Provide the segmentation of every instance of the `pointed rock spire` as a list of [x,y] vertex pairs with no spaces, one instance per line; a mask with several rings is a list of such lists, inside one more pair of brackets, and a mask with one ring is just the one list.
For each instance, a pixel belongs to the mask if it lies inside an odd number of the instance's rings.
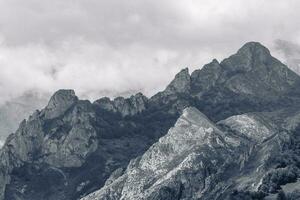
[[184,68],[186,69],[183,69],[177,74],[176,75],[172,82],[168,85],[165,91],[167,93],[186,93],[190,91],[190,83],[191,81],[188,68]]
[[78,97],[75,94],[74,90],[65,90],[61,89],[63,90],[59,90],[56,92],[54,94],[50,99],[49,103],[48,104],[44,110],[46,120],[47,119],[52,119],[57,117],[61,115],[66,111],[73,105],[78,101]]
[[204,65],[202,69],[195,70],[191,75],[191,88],[193,93],[199,93],[199,95],[208,90],[216,84],[216,82],[220,75],[222,69],[219,63],[216,59],[213,59],[212,62],[208,63],[209,64]]

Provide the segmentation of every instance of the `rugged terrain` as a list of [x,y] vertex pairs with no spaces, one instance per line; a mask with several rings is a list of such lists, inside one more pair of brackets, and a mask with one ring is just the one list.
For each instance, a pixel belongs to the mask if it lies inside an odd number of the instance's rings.
[[114,99],[102,98],[92,103],[86,100],[79,100],[73,90],[59,90],[53,95],[45,108],[32,114],[28,119],[23,121],[16,132],[8,137],[1,151],[0,176],[0,199],[41,200],[78,199],[92,193],[87,199],[253,199],[272,198],[278,194],[282,195],[286,192],[295,196],[295,191],[280,191],[284,184],[296,184],[299,173],[299,148],[298,125],[300,118],[300,77],[271,55],[268,49],[255,41],[246,44],[235,54],[219,63],[216,59],[190,75],[187,68],[180,71],[165,90],[149,98],[140,93],[127,98],[119,97]]
[[[293,154],[299,151],[299,133],[282,131],[273,123],[262,118],[257,114],[247,114],[234,116],[215,124],[195,108],[186,108],[181,116],[167,134],[161,138],[141,156],[131,161],[124,172],[121,168],[116,170],[108,180],[103,188],[89,195],[81,200],[119,199],[144,200],[203,199],[207,200],[216,199],[260,199],[267,198],[281,190],[281,185],[285,185],[290,182],[296,184],[299,176],[299,155]],[[300,197],[296,187],[287,189],[291,199],[296,199]],[[290,143],[296,143],[297,151],[292,154],[291,149],[295,150]]]

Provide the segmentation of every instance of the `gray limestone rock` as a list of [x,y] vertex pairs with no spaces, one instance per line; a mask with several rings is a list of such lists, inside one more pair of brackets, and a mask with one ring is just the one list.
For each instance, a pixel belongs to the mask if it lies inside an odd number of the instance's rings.
[[164,92],[167,95],[175,93],[189,93],[190,91],[190,77],[189,73],[188,68],[185,68],[180,71],[171,82],[166,88]]
[[138,94],[130,96],[130,98],[119,97],[115,98],[112,102],[109,98],[105,97],[100,99],[94,102],[96,103],[93,103],[97,105],[101,108],[105,110],[114,112],[119,113],[124,117],[127,116],[132,116],[137,114],[140,113],[146,109],[148,99],[142,93],[138,93]]
[[201,197],[205,191],[211,189],[212,186],[209,180],[214,178],[212,173],[217,172],[225,162],[226,159],[230,159],[230,146],[226,150],[227,145],[222,138],[223,133],[204,115],[194,108],[188,108],[183,111],[182,116],[178,119],[174,127],[170,129],[168,133],[146,151],[142,157],[132,162],[123,175],[106,185],[100,190],[83,198],[83,200],[114,199],[132,200],[149,199],[196,199]]
[[78,101],[78,99],[73,90],[59,90],[52,96],[48,104],[44,110],[45,118],[48,119],[52,119],[61,116],[66,111],[73,105]]
[[[300,175],[299,168],[291,166],[278,167],[278,159],[284,159],[283,147],[293,140],[298,140],[288,133],[279,131],[262,119],[260,115],[251,114],[235,116],[218,123],[233,129],[225,129],[217,126],[195,108],[187,108],[168,133],[152,146],[140,157],[131,161],[124,173],[113,178],[101,189],[81,199],[84,200],[98,200],[102,199],[119,200],[148,200],[183,199],[219,200],[226,199],[262,199],[278,189],[271,187],[279,187],[279,185],[296,181],[295,177]],[[258,136],[265,139],[258,140]]]

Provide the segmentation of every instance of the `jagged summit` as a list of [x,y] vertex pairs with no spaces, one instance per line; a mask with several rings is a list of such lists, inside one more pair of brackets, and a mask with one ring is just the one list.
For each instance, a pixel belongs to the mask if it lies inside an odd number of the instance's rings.
[[218,61],[215,59],[213,59],[212,62],[208,63],[209,64],[204,65],[202,69],[198,69],[191,73],[191,90],[199,96],[201,96],[203,93],[204,92],[208,90],[214,86],[219,78],[220,74],[222,70],[220,65]]
[[73,90],[69,90],[61,89],[54,93],[55,94],[51,97],[49,102],[44,111],[45,113],[45,117],[46,119],[50,119],[55,118],[61,115],[73,105],[78,101],[78,97],[75,95],[75,91]]
[[223,88],[237,94],[257,96],[264,96],[269,95],[274,96],[278,96],[278,93],[295,88],[295,85],[300,84],[300,78],[292,71],[278,60],[272,56],[267,48],[258,42],[248,42],[239,49],[237,53],[225,59],[219,63],[215,58],[211,62],[203,66],[203,68],[195,70],[190,76],[187,67],[179,72],[168,86],[161,94],[163,97],[171,96],[171,99],[174,99],[174,94],[192,94],[200,98],[202,96],[211,90]]
[[238,51],[237,53],[240,54],[254,54],[259,53],[267,55],[271,55],[269,49],[263,45],[261,43],[252,41],[253,42],[248,42],[243,45]]
[[290,90],[297,84],[299,84],[300,80],[298,76],[286,66],[278,60],[271,55],[269,50],[265,47],[259,43],[255,42],[251,42],[246,44],[235,54],[226,59],[224,59],[221,63],[223,73],[221,77],[226,87],[234,92],[239,93],[243,93],[258,96],[263,96],[268,95],[275,96],[284,91]]
[[105,110],[110,111],[117,113],[120,113],[123,117],[128,116],[132,116],[136,114],[140,113],[146,109],[148,102],[148,98],[141,93],[136,93],[138,94],[132,95],[128,98],[120,97],[116,97],[116,98],[112,100],[108,99],[110,98],[104,97],[95,101],[94,104]]
[[167,87],[164,92],[167,94],[178,93],[188,93],[190,90],[190,77],[188,68],[185,68],[180,71],[180,72],[176,74],[174,79],[172,81]]
[[249,42],[242,46],[237,52],[237,53],[222,61],[221,64],[222,65],[228,70],[233,70],[246,71],[244,72],[250,71],[258,67],[262,67],[267,66],[273,64],[280,65],[278,64],[284,65],[278,61],[278,60],[271,56],[270,52],[266,47],[261,44],[257,42]]

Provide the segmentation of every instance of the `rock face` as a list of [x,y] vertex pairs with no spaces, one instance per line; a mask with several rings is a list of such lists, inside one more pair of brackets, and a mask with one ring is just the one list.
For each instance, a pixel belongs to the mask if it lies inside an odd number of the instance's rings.
[[[68,90],[57,91],[50,100],[48,106],[42,111],[36,111],[27,121],[23,121],[16,133],[9,136],[1,153],[1,159],[8,174],[13,173],[18,173],[26,168],[35,166],[39,171],[43,168],[59,171],[65,177],[64,172],[59,168],[74,167],[81,167],[89,155],[96,150],[98,146],[96,131],[92,125],[95,115],[89,102],[82,101],[78,101],[74,91]],[[13,190],[23,184],[21,180],[15,180],[16,177],[14,175],[5,177],[4,183],[11,182],[6,187],[7,190]],[[42,198],[44,197],[34,196],[30,197],[26,196],[26,192],[20,195],[20,198],[28,199]],[[12,199],[19,198],[15,195],[8,194],[7,199]],[[63,106],[74,107],[66,114],[67,109]],[[29,187],[29,191],[34,189]]]
[[255,140],[256,142],[263,141],[271,136],[276,132],[276,125],[270,121],[257,114],[253,114],[249,113],[249,114],[238,115],[230,117],[225,120],[218,122],[219,125],[228,127],[233,131],[240,133],[241,133],[249,139],[251,140]]
[[[255,42],[251,42],[244,45],[237,53],[222,61],[220,64],[215,60],[203,68],[192,73],[192,92],[192,96],[196,97],[195,106],[212,119],[216,121],[223,119],[236,114],[241,114],[247,112],[260,111],[264,110],[271,111],[275,108],[284,107],[291,105],[290,99],[298,98],[300,92],[296,85],[299,85],[299,77],[292,71],[275,58],[271,56],[269,50],[260,44]],[[221,114],[220,111],[229,106],[231,108]],[[207,79],[207,81],[198,81]],[[231,111],[234,106],[234,112]],[[250,104],[252,108],[249,109]]]
[[101,108],[105,110],[110,111],[117,113],[120,113],[123,117],[128,116],[132,116],[140,113],[146,109],[148,100],[147,97],[140,93],[131,96],[130,98],[126,99],[122,97],[119,97],[115,98],[112,102],[109,98],[105,97],[100,99],[94,102],[96,104]]
[[[269,50],[258,43],[248,43],[241,48],[236,54],[224,60],[221,64],[225,69],[227,73],[227,77],[229,75],[233,78],[227,81],[227,87],[234,91],[263,96],[264,95],[266,96],[275,95],[278,93],[289,90],[295,83],[299,81],[297,75],[292,71],[286,67],[279,61],[271,56]],[[242,86],[237,84],[237,83],[241,84],[243,82]],[[259,85],[258,82],[253,81],[255,80],[259,81]]]
[[191,74],[191,85],[192,91],[198,95],[198,97],[201,97],[202,96],[202,92],[208,91],[208,90],[216,85],[218,79],[221,74],[222,69],[219,63],[215,58],[211,63],[204,65],[202,69],[196,70]]
[[[290,179],[280,175],[292,168],[292,178],[297,177],[297,145],[293,143],[297,140],[296,132],[299,122],[300,78],[276,59],[271,56],[269,51],[259,43],[252,42],[246,44],[234,55],[219,63],[215,60],[189,75],[187,68],[179,72],[165,90],[148,99],[140,93],[128,98],[119,97],[113,100],[102,98],[94,102],[79,100],[73,90],[60,90],[53,95],[45,108],[36,112],[20,125],[19,129],[7,139],[0,153],[0,199],[15,200],[38,200],[42,199],[55,200],[78,199],[103,187],[94,198],[105,197],[131,199],[145,198],[150,199],[238,199],[248,199],[254,195],[268,195],[272,192],[277,193],[283,182],[289,183]],[[284,180],[274,184],[274,172]],[[275,158],[283,158],[289,154],[288,160]]]
[[191,82],[189,73],[188,68],[186,68],[182,70],[177,74],[176,75],[173,81],[169,84],[164,92],[164,93],[168,94],[177,93],[189,93],[190,91],[190,84]]
[[[171,115],[160,116],[161,123],[155,118],[160,113],[154,114],[152,118],[147,115],[138,118],[124,119],[134,113],[137,115],[145,109],[147,100],[142,94],[138,94],[128,99],[119,98],[114,101],[117,111],[109,110],[101,104],[78,100],[73,90],[60,90],[53,95],[45,109],[35,112],[28,120],[24,120],[15,134],[9,136],[1,152],[1,165],[3,169],[0,173],[2,177],[0,184],[2,199],[75,199],[84,194],[101,187],[114,169],[126,166],[130,159],[136,157],[153,143],[169,127],[173,120]],[[160,129],[152,131],[158,125]],[[147,126],[143,125],[147,120]]]
[[48,104],[44,110],[45,115],[45,119],[52,119],[58,117],[63,114],[66,111],[73,105],[78,101],[78,99],[75,95],[75,92],[72,90],[59,90],[52,96]]
[[[284,159],[281,154],[286,153],[283,146],[289,143],[294,134],[288,134],[266,127],[267,123],[262,123],[256,114],[231,117],[220,123],[227,125],[229,129],[223,129],[212,122],[195,108],[187,108],[168,133],[146,151],[142,156],[132,160],[123,174],[113,175],[112,181],[107,182],[103,188],[81,199],[84,200],[98,200],[102,199],[119,200],[132,200],[199,199],[260,199],[278,191],[281,185],[295,181],[300,174],[299,167],[294,166],[294,161],[287,162],[285,166],[278,166],[279,159]],[[274,181],[271,177],[276,177],[277,173],[281,173],[279,180]],[[258,140],[258,136],[265,139]]]
[[217,127],[195,108],[188,108],[183,111],[182,116],[178,119],[174,127],[170,129],[168,133],[146,151],[142,157],[132,160],[124,174],[105,186],[99,191],[87,196],[83,200],[108,199],[178,199],[192,199],[202,197],[201,189],[208,189],[212,186],[210,182],[211,177],[207,174],[218,170],[224,162],[223,156],[231,153],[224,148],[227,145],[222,138],[222,133]]

